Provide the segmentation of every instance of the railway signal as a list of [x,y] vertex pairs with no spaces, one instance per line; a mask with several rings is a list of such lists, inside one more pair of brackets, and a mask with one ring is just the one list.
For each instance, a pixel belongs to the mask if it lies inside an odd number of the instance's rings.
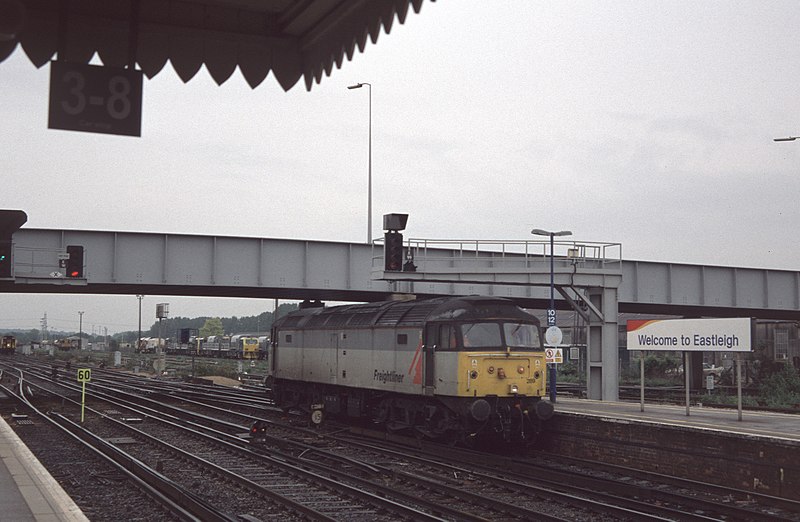
[[9,278],[13,277],[12,272],[12,243],[9,241],[0,241],[0,278]]
[[27,215],[22,210],[10,210],[0,209],[0,278],[9,279],[14,277],[13,264],[13,235],[27,220]]
[[400,232],[406,228],[408,214],[399,214],[393,213],[383,215],[384,231],[384,271],[402,271],[404,262],[403,249],[403,236]]
[[385,233],[385,271],[401,271],[403,263],[403,235],[398,232],[390,231]]
[[70,245],[67,249],[68,258],[66,262],[66,275],[70,278],[84,278],[84,246]]

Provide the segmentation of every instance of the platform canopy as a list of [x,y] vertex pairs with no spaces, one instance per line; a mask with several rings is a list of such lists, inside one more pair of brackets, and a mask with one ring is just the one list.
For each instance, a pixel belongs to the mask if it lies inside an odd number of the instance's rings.
[[303,76],[307,90],[331,73],[334,65],[340,69],[345,57],[351,61],[356,47],[363,53],[368,38],[376,44],[382,28],[388,35],[395,19],[403,24],[410,8],[419,13],[424,0],[0,0],[0,63],[21,47],[34,65],[40,67],[55,59],[87,63],[97,54],[104,65],[120,67],[136,64],[149,79],[162,71],[168,60],[183,82],[189,82],[204,65],[217,84],[225,82],[238,66],[249,85],[255,88],[271,73],[286,92]]

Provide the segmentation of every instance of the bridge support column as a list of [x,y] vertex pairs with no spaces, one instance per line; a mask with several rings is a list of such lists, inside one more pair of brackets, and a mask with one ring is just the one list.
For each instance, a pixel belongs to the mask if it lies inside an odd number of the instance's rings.
[[588,289],[588,299],[595,308],[600,311],[600,316],[592,312],[589,319],[587,341],[587,393],[589,399],[612,401],[619,401],[619,366],[618,343],[618,288],[598,288],[594,287]]

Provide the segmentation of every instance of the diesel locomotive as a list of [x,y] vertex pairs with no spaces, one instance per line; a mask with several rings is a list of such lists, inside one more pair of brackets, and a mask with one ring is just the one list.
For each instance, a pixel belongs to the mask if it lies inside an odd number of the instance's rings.
[[499,437],[507,441],[532,441],[553,412],[552,403],[542,400],[546,392],[546,363],[539,320],[508,300],[490,297],[468,296],[323,307],[302,308],[278,319],[273,326],[268,358],[270,365],[266,382],[277,405],[286,410],[298,409],[309,413],[313,422],[321,422],[323,415],[333,414],[384,425],[390,431],[407,431],[432,439],[469,443],[487,437]]
[[13,355],[16,351],[16,337],[9,335],[4,335],[0,340],[0,354],[6,354]]

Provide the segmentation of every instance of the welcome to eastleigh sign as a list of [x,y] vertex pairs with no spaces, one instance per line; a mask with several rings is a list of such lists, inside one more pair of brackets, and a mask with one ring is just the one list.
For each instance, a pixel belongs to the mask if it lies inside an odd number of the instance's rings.
[[660,320],[628,320],[627,325],[627,350],[716,351],[739,352],[749,352],[752,348],[752,320],[748,318],[720,318],[718,319],[682,319]]

